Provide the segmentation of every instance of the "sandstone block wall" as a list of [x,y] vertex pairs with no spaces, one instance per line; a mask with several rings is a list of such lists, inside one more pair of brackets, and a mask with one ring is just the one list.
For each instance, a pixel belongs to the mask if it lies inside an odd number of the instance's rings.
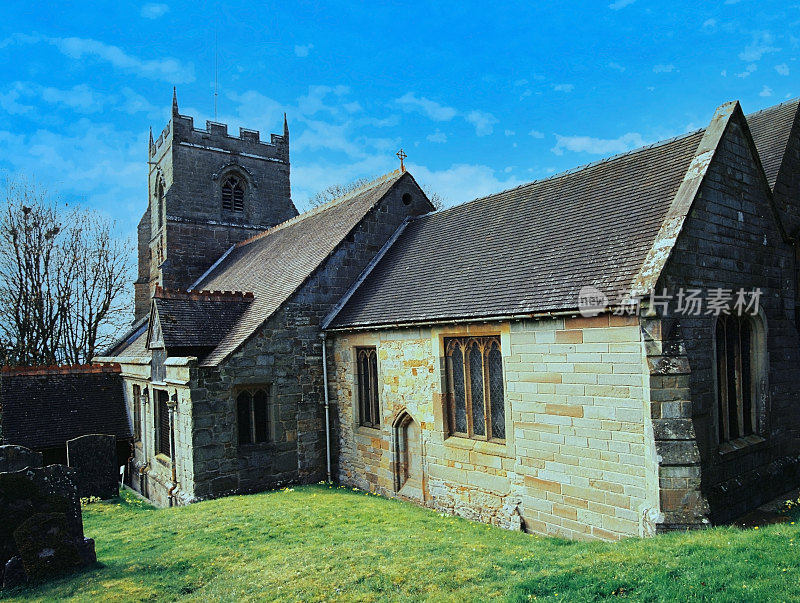
[[[400,411],[405,410],[420,426],[423,485],[420,502],[437,509],[508,527],[516,526],[519,516],[527,531],[577,538],[615,539],[654,531],[651,525],[658,513],[657,471],[646,390],[649,386],[638,322],[632,319],[603,316],[592,319],[556,319],[481,325],[336,334],[334,349],[335,374],[331,387],[335,395],[339,417],[339,478],[345,483],[394,497],[395,437],[392,423]],[[469,334],[500,334],[504,369],[507,438],[504,444],[447,436],[442,401],[445,386],[443,371],[443,337]],[[377,346],[380,387],[381,429],[358,426],[353,348],[364,345]]]

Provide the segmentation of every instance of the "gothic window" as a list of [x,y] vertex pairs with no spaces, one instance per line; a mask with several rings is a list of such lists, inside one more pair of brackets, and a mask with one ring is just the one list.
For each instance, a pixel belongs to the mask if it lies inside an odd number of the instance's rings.
[[718,432],[720,442],[726,442],[754,434],[757,430],[758,368],[759,363],[757,338],[753,319],[747,316],[721,315],[717,320],[715,336],[716,344],[717,405],[718,417]]
[[380,427],[380,417],[378,387],[377,355],[375,347],[356,348],[358,397],[359,411],[359,425],[376,428]]
[[164,185],[163,181],[159,180],[156,189],[156,199],[157,203],[156,212],[156,226],[157,230],[162,228],[163,224],[163,220],[165,211],[164,194]]
[[244,196],[245,190],[243,181],[237,176],[231,175],[226,178],[222,185],[222,209],[226,211],[242,212],[244,208]]
[[133,405],[133,434],[135,442],[141,441],[141,387],[137,384],[132,385]]
[[239,392],[236,398],[236,406],[238,441],[240,445],[268,442],[270,430],[269,419],[268,398],[265,387],[258,386],[245,389]]
[[496,440],[503,441],[505,437],[505,413],[502,360],[499,336],[478,337],[445,338],[447,391],[446,396],[447,404],[446,413],[450,435],[486,440]]
[[168,401],[168,393],[163,390],[156,390],[157,405],[156,414],[156,424],[157,436],[156,441],[157,449],[157,453],[169,457],[171,456],[170,443],[170,438],[171,432],[170,425]]

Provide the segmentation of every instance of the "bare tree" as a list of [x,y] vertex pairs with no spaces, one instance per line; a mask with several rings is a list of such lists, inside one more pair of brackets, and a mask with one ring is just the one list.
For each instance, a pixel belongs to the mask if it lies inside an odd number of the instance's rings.
[[5,364],[35,365],[64,363],[77,364],[89,361],[112,335],[126,308],[125,290],[130,278],[130,255],[125,245],[113,239],[111,223],[93,211],[60,209],[39,186],[18,180],[7,183],[4,206],[0,212],[0,344],[3,348],[0,359]]

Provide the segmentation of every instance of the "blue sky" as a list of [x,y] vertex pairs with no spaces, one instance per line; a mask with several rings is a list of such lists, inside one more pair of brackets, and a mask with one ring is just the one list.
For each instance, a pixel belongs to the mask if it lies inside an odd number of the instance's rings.
[[707,125],[717,105],[737,98],[748,113],[799,95],[800,5],[784,1],[658,2],[631,0],[580,3],[506,2],[493,9],[485,2],[429,3],[216,2],[93,3],[71,2],[44,4],[4,0],[0,14],[0,171],[35,179],[66,200],[102,209],[118,221],[121,233],[132,233],[146,203],[146,163],[148,126],[158,134],[168,119],[173,84],[177,86],[181,112],[195,117],[197,125],[213,118],[214,40],[217,36],[220,89],[217,120],[266,132],[280,132],[284,110],[290,122],[293,198],[302,211],[309,196],[328,185],[383,173],[397,167],[396,150],[403,146],[415,177],[452,205]]

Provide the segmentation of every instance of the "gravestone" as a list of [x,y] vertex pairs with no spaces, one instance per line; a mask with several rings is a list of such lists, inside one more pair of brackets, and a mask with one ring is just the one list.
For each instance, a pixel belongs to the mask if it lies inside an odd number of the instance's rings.
[[75,479],[75,471],[63,465],[51,465],[46,467],[30,468],[14,472],[0,472],[0,568],[4,572],[0,582],[4,588],[18,585],[30,579],[41,579],[63,571],[95,563],[94,541],[84,537],[80,504]]
[[83,436],[67,441],[67,464],[77,472],[77,480],[78,494],[81,498],[93,496],[105,499],[116,497],[119,493],[116,439],[115,435],[93,434]]
[[0,448],[0,473],[18,471],[27,468],[32,468],[41,467],[43,463],[42,453],[33,451],[25,447],[16,445],[2,445]]

